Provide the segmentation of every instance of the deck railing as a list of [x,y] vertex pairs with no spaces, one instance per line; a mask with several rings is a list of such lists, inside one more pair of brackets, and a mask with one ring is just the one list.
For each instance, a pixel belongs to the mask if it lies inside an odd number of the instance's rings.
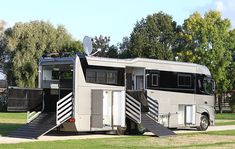
[[135,99],[127,93],[126,94],[126,116],[131,119],[137,123],[141,123],[141,103]]
[[73,99],[72,101],[73,96],[72,92],[70,93],[58,101],[56,107],[56,124],[58,125],[64,122],[70,118],[72,117],[73,109]]
[[153,119],[158,122],[159,108],[159,103],[155,100],[148,96],[147,95],[147,99],[149,110],[148,115]]

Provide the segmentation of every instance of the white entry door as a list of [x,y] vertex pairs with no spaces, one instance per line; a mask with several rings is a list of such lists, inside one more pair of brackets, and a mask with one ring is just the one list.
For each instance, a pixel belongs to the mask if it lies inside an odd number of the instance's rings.
[[143,90],[144,88],[144,79],[143,75],[137,75],[136,78],[136,90]]
[[107,91],[103,91],[103,126],[104,128],[107,127],[105,128],[109,127],[113,127],[111,126],[112,124],[112,91],[111,91],[105,90]]

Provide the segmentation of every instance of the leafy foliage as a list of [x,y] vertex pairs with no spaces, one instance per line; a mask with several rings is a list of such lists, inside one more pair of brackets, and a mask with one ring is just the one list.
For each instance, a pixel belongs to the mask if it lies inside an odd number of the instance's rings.
[[232,112],[234,113],[235,111],[235,94],[233,93],[230,100],[229,99],[229,104]]
[[130,58],[131,56],[130,45],[130,41],[129,37],[123,37],[122,42],[118,44],[118,45],[120,52],[118,56],[120,58]]
[[47,22],[39,21],[33,21],[28,23],[16,23],[13,27],[6,30],[5,33],[5,38],[6,44],[4,48],[5,53],[4,57],[7,58],[7,63],[5,63],[5,70],[7,73],[9,81],[11,85],[16,85],[20,87],[37,87],[38,65],[39,60],[43,54],[55,52],[73,52],[81,50],[81,45],[79,41],[74,41],[71,37],[67,32],[63,26],[59,26],[56,28]]
[[[114,45],[110,46],[110,37],[106,36],[104,36],[100,35],[99,37],[95,36],[92,40],[93,49],[92,53],[98,52],[95,54],[95,56],[104,57],[116,58],[118,55],[118,48]],[[100,50],[99,52],[96,51]]]
[[162,59],[173,60],[173,53],[172,51],[174,47],[175,49],[174,43],[176,38],[177,28],[176,22],[172,20],[172,17],[162,12],[160,12],[155,14],[147,16],[146,18],[141,20],[142,21],[137,22],[130,37],[130,52],[132,57],[142,57],[151,58]]
[[3,66],[5,59],[4,55],[5,51],[3,49],[5,45],[4,35],[3,30],[4,32],[5,24],[6,24],[5,21],[1,20],[0,21],[0,69],[4,68],[3,67]]
[[183,25],[183,32],[181,35],[185,42],[183,42],[182,50],[178,53],[178,57],[180,61],[187,61],[196,63],[201,64],[207,66],[212,74],[212,76],[216,83],[217,88],[217,92],[220,93],[228,91],[231,87],[231,83],[227,75],[227,71],[229,67],[231,60],[231,53],[228,47],[227,41],[229,38],[230,21],[226,19],[222,19],[221,14],[216,11],[210,11],[206,13],[203,17],[197,12],[192,15],[187,19],[185,21]]

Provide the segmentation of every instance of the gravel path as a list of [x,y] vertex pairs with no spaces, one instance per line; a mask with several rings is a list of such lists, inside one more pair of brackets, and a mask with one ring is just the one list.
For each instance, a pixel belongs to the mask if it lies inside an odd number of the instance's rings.
[[[90,134],[72,135],[48,135],[40,137],[37,139],[24,139],[18,138],[4,137],[0,136],[0,144],[13,143],[29,142],[42,141],[48,141],[63,140],[80,139],[86,139],[103,138],[107,138],[122,137],[126,137],[124,136],[115,135],[99,134],[92,134],[88,133]],[[226,126],[213,126],[209,127],[207,131],[212,131],[229,130],[235,130],[235,125]],[[177,134],[184,133],[190,133],[201,132],[194,129],[184,129],[182,130],[177,130],[173,131]],[[153,135],[152,133],[148,132],[149,133],[145,133],[145,135]]]

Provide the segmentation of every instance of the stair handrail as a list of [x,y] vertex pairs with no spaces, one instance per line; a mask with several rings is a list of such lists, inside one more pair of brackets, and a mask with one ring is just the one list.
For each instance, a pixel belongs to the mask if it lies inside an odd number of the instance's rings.
[[56,109],[56,124],[59,125],[66,121],[67,120],[72,117],[73,109],[73,102],[72,97],[73,99],[73,93],[71,92],[64,97],[58,101],[57,100]]
[[147,100],[149,108],[149,110],[148,115],[153,119],[158,122],[159,112],[159,105],[158,101],[151,98],[152,97],[147,96]]
[[141,123],[141,103],[137,100],[131,96],[127,93],[126,94],[126,116],[128,117],[137,123]]

